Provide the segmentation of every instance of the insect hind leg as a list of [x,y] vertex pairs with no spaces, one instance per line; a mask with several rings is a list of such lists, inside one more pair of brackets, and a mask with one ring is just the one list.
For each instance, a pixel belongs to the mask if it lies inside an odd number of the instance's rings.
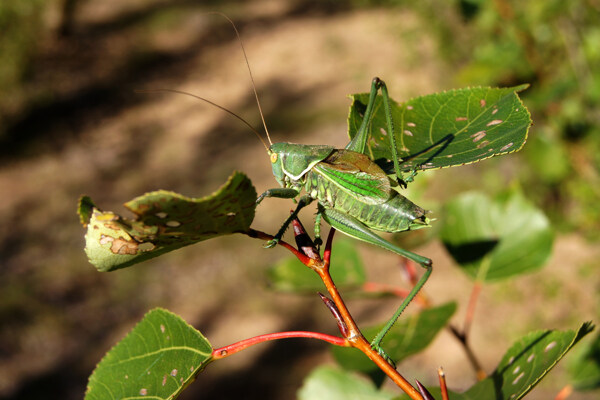
[[421,265],[426,271],[405,298],[394,314],[388,321],[380,332],[376,336],[371,343],[371,346],[387,359],[390,359],[380,345],[384,337],[392,327],[401,314],[422,288],[431,274],[432,270],[432,262],[430,259],[401,248],[387,241],[376,234],[364,224],[353,217],[332,209],[327,209],[319,204],[319,211],[327,222],[334,228],[350,236],[369,243],[382,247],[399,255],[407,258]]

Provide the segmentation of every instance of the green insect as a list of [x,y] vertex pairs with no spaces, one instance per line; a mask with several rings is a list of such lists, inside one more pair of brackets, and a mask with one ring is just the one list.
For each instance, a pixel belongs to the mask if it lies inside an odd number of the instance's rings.
[[[393,159],[395,176],[387,173],[365,154],[369,126],[377,93],[381,89],[392,149],[396,148],[387,88],[382,80],[375,78],[372,83],[369,99],[362,123],[356,135],[344,149],[336,149],[332,146],[283,143],[272,143],[268,149],[274,176],[281,187],[267,190],[258,197],[257,204],[267,197],[288,198],[298,198],[298,205],[266,247],[273,247],[281,238],[289,225],[297,216],[300,210],[314,201],[318,202],[317,220],[315,226],[317,237],[321,218],[338,231],[365,242],[379,246],[420,264],[426,271],[382,330],[370,344],[381,352],[380,343],[385,335],[428,279],[432,270],[432,260],[401,248],[380,237],[373,231],[400,232],[429,226],[426,211],[403,196],[399,191],[405,185],[397,156]],[[300,195],[304,188],[305,194]]]
[[[238,31],[233,21],[224,14],[215,12],[229,21],[239,41],[249,74],[260,115],[270,146],[265,143],[258,131],[239,115],[205,98],[176,90],[167,91],[189,95],[206,102],[230,114],[242,122],[254,132],[266,148],[271,161],[273,173],[280,187],[267,190],[257,198],[257,204],[267,197],[298,199],[295,211],[289,216],[275,236],[265,247],[274,247],[281,238],[290,224],[297,216],[300,210],[316,200],[318,204],[315,235],[319,241],[321,219],[325,219],[333,228],[359,240],[379,246],[416,262],[427,270],[370,345],[388,359],[380,344],[384,337],[404,310],[424,285],[432,271],[432,260],[401,248],[380,237],[373,231],[400,232],[430,226],[426,211],[400,194],[399,189],[412,180],[417,168],[404,179],[397,152],[388,92],[384,82],[378,78],[373,79],[367,107],[360,127],[356,135],[344,149],[336,149],[332,146],[322,145],[307,145],[288,143],[272,143],[266,125],[246,53]],[[374,112],[374,107],[379,89],[382,93],[392,153],[393,169],[387,172],[365,154],[370,122]],[[303,188],[307,194],[300,196]]]
[[[421,110],[430,117],[427,146],[413,146],[412,153],[407,147],[411,147],[410,140],[418,140],[407,127],[411,129],[416,126],[415,121],[406,122],[400,144],[394,130],[390,100],[385,83],[377,77],[373,79],[369,96],[358,130],[345,149],[337,149],[332,146],[283,143],[271,143],[247,57],[237,29],[228,16],[218,13],[230,22],[238,38],[248,69],[252,86],[269,144],[265,143],[259,132],[240,116],[204,98],[191,95],[217,107],[239,119],[251,129],[263,143],[270,158],[273,173],[280,187],[267,190],[258,197],[257,204],[267,197],[297,199],[297,206],[266,247],[273,247],[282,237],[288,227],[302,209],[314,201],[318,202],[315,229],[316,240],[320,240],[320,223],[322,218],[338,231],[362,241],[376,245],[415,262],[424,268],[425,272],[393,315],[370,344],[385,356],[380,346],[383,339],[403,311],[422,288],[432,272],[432,260],[401,248],[379,236],[375,231],[391,233],[413,230],[429,226],[427,212],[403,196],[400,192],[413,178],[417,170],[461,165],[519,150],[525,142],[531,120],[527,111],[515,94],[527,85],[503,89],[476,88],[470,91],[468,96],[456,96],[458,92],[448,92],[443,102],[433,101],[436,110]],[[443,120],[444,126],[434,134],[433,123],[441,110],[449,108],[465,114],[454,115],[454,121]],[[386,122],[377,121],[383,136],[375,139],[370,133],[380,115],[374,110],[382,104]],[[379,149],[377,155],[366,145],[371,139],[378,143]],[[506,127],[501,134],[498,130],[501,125]],[[462,104],[453,103],[457,98]]]

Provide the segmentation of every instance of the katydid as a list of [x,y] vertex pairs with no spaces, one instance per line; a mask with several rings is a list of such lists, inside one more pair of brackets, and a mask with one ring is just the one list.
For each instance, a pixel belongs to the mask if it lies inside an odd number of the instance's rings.
[[[263,143],[270,158],[273,173],[280,187],[267,190],[258,197],[257,204],[267,197],[298,199],[297,206],[274,237],[265,247],[273,247],[282,237],[290,223],[296,218],[300,210],[315,200],[318,204],[317,220],[315,226],[315,232],[318,237],[321,217],[337,230],[362,241],[379,246],[414,261],[427,270],[404,300],[398,309],[370,344],[385,356],[380,346],[382,339],[428,279],[432,271],[432,261],[427,258],[401,248],[380,237],[373,231],[400,232],[430,226],[426,211],[400,194],[399,189],[405,186],[405,181],[411,181],[416,169],[405,180],[400,168],[387,89],[384,82],[378,78],[373,78],[368,104],[360,127],[356,135],[344,149],[336,149],[332,146],[322,145],[307,145],[288,143],[272,143],[268,132],[245,50],[238,31],[234,24],[226,15],[216,12],[230,22],[238,38],[250,76],[252,87],[270,146],[266,145],[260,134],[245,120],[233,112],[200,96],[190,95],[215,106],[237,118],[249,127]],[[393,172],[386,172],[366,155],[366,147],[371,119],[374,113],[374,104],[379,90],[381,90],[393,157]],[[168,90],[172,92],[190,94],[174,90]],[[303,188],[306,193],[300,197]]]
[[[426,271],[385,326],[370,344],[381,353],[380,343],[402,312],[423,286],[432,272],[432,261],[427,258],[401,248],[380,237],[373,231],[400,232],[429,226],[426,211],[400,194],[399,189],[403,183],[397,155],[393,158],[395,180],[365,154],[368,128],[373,112],[373,107],[378,91],[381,90],[386,116],[391,148],[395,150],[394,133],[387,90],[384,81],[374,77],[365,114],[357,134],[344,149],[336,149],[332,146],[283,143],[272,143],[268,150],[274,176],[281,187],[267,190],[258,197],[257,204],[266,197],[289,198],[299,198],[297,206],[271,241],[265,247],[272,247],[280,240],[288,226],[297,216],[300,210],[316,199],[318,206],[316,231],[322,218],[338,231],[365,242],[376,245],[414,261],[422,266]],[[300,197],[303,188],[306,193]]]

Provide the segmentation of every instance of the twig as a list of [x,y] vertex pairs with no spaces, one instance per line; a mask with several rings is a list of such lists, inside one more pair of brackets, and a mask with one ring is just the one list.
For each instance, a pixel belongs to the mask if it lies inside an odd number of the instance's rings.
[[463,347],[468,359],[475,371],[478,380],[483,380],[487,375],[481,365],[470,346],[467,340],[467,337],[454,326],[449,324],[448,330],[456,337]]
[[441,366],[438,369],[438,374],[442,399],[443,400],[449,400],[449,396],[447,387],[445,374]]
[[572,393],[573,391],[573,387],[570,385],[566,385],[557,395],[554,400],[564,400],[569,397]]
[[[305,230],[297,219],[293,221],[295,236],[302,235],[302,252],[282,240],[277,243],[291,251],[302,263],[316,272],[322,280],[339,314],[336,318],[345,325],[346,338],[337,338],[346,345],[357,348],[361,351],[370,359],[395,383],[413,400],[424,400],[420,393],[385,359],[373,348],[360,331],[344,302],[329,272],[332,243],[335,229],[330,229],[322,259],[316,247],[310,238],[305,236]],[[274,236],[251,229],[246,234],[251,237],[267,240],[271,240]],[[305,255],[310,253],[312,257]],[[307,247],[313,248],[309,251]]]
[[482,285],[481,281],[476,281],[471,292],[468,304],[463,327],[463,334],[465,338],[465,341],[468,341],[468,338],[473,319],[474,319],[475,309],[478,299],[482,289]]
[[268,341],[289,338],[310,338],[322,340],[338,346],[349,347],[350,343],[346,339],[322,333],[303,331],[287,331],[261,335],[240,341],[233,344],[216,349],[213,349],[212,356],[215,360],[224,358],[254,345]]

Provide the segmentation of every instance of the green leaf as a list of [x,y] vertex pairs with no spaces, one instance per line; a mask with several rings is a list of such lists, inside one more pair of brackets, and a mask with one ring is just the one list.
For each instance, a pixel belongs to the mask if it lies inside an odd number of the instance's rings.
[[89,196],[81,196],[78,203],[78,209],[77,211],[80,219],[80,223],[85,227],[86,227],[92,216],[95,205]]
[[[524,90],[527,84],[510,88],[466,88],[422,96],[401,104],[391,101],[392,115],[397,151],[401,160],[401,169],[405,171],[456,166],[479,161],[484,159],[517,151],[524,145],[531,122],[529,112],[518,97],[517,92]],[[367,154],[374,159],[392,159],[389,135],[381,96],[378,96],[370,129]],[[350,139],[354,137],[362,121],[369,94],[353,94],[348,123]]]
[[[576,331],[569,330],[564,332],[549,330],[535,332],[527,335],[518,341],[506,352],[497,368],[490,376],[474,385],[463,393],[449,391],[450,400],[517,400],[522,398],[534,388],[540,381],[564,356],[579,340],[594,329],[592,323],[586,322]],[[436,387],[427,387],[436,400],[442,400],[440,389]]]
[[558,184],[572,175],[571,168],[571,161],[566,147],[559,140],[552,138],[548,132],[544,132],[535,136],[533,141],[529,144],[525,153],[532,169],[535,173],[535,176],[540,178],[545,184]]
[[107,353],[98,365],[89,379],[85,400],[99,400],[144,398],[155,399],[175,399],[186,386],[193,381],[196,377],[212,359],[212,346],[202,334],[176,315],[163,309],[154,309],[148,313],[129,334]]
[[584,347],[580,347],[569,364],[568,369],[571,377],[572,385],[578,390],[590,390],[600,388],[600,335],[597,335],[592,341],[585,343]]
[[[456,310],[456,303],[448,303],[441,306],[427,309],[399,320],[386,335],[382,343],[382,347],[391,358],[397,363],[408,357],[425,349],[433,340],[440,330],[444,328]],[[331,350],[337,362],[346,369],[359,371],[371,374],[379,368],[358,349],[332,346]],[[363,335],[371,341],[384,326],[384,324],[363,329]]]
[[582,324],[577,331],[568,330],[563,332],[550,330],[541,331],[529,334],[514,344],[507,352],[494,372],[487,378],[477,383],[464,393],[464,399],[495,399],[518,400],[527,394],[556,364],[579,340],[593,330],[593,326],[590,322]]
[[298,400],[390,400],[394,398],[394,395],[377,389],[373,383],[357,375],[341,369],[328,366],[323,366],[315,369],[308,375],[298,393]]
[[111,271],[135,264],[185,246],[222,235],[247,232],[254,217],[256,196],[256,192],[250,180],[243,173],[235,172],[222,187],[209,196],[201,198],[190,198],[173,192],[161,191],[150,192],[130,201],[124,205],[136,215],[136,219],[126,219],[112,212],[103,212],[96,208],[88,197],[84,197],[80,200],[79,211],[80,218],[87,223],[86,244],[85,250],[90,262],[100,271]]
[[487,282],[534,270],[543,266],[550,255],[553,241],[553,233],[548,220],[542,212],[530,203],[517,191],[512,191],[508,195],[491,199],[480,193],[474,192],[464,194],[449,202],[446,207],[446,214],[440,234],[442,240],[448,251],[465,272],[471,276]]
[[[318,275],[313,271],[305,266],[295,257],[289,257],[280,261],[268,270],[268,275],[274,289],[286,292],[298,292],[313,293],[324,289],[324,285]],[[333,247],[331,259],[330,272],[337,287],[341,289],[351,289],[360,287],[366,282],[366,273],[363,265],[354,243],[348,240],[337,240]]]

